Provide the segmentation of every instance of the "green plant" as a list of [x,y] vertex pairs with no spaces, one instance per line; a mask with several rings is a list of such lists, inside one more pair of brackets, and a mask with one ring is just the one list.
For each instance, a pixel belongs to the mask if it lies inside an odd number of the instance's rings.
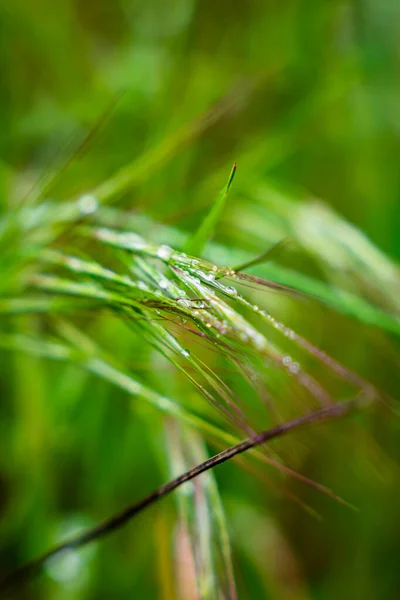
[[[204,437],[214,444],[234,444],[243,431],[251,437],[191,470],[175,479],[120,515],[61,546],[17,571],[16,582],[31,575],[62,550],[66,551],[112,531],[157,499],[206,470],[301,424],[344,414],[353,403],[337,404],[337,390],[333,396],[312,372],[313,364],[337,378],[342,397],[361,397],[352,402],[359,406],[362,399],[369,402],[379,397],[374,387],[248,299],[241,293],[240,284],[271,289],[300,301],[300,294],[323,289],[320,284],[289,273],[288,282],[298,287],[287,287],[283,269],[279,283],[244,273],[245,269],[260,266],[276,254],[278,246],[249,262],[244,253],[232,252],[231,266],[241,261],[240,267],[220,266],[165,245],[149,241],[143,235],[143,216],[125,216],[123,212],[100,207],[96,196],[87,193],[74,203],[25,205],[3,217],[2,237],[5,279],[0,310],[8,325],[0,335],[1,347],[57,360],[67,361],[144,400],[170,420],[174,427],[184,427],[187,450],[196,458],[205,455],[194,450]],[[203,503],[187,499],[182,506],[185,528],[190,531],[197,512],[208,505],[209,518],[217,521],[221,545],[220,551],[206,547],[210,542],[201,530],[192,532],[196,585],[202,597],[236,596],[226,524],[214,479],[209,475]],[[197,399],[169,398],[152,387],[151,380],[145,385],[125,364],[117,343],[107,350],[102,348],[95,332],[102,329],[104,320],[139,347],[144,343],[169,361],[190,383],[206,403]],[[231,175],[226,189],[190,243],[180,234],[180,245],[200,252],[214,230],[233,175]],[[398,323],[395,317],[354,296],[351,300],[359,319],[372,319],[395,331]],[[338,499],[330,490],[293,471],[266,448],[258,452],[258,458]],[[229,386],[209,359],[215,352],[220,363],[240,375],[240,386]],[[170,459],[184,470],[184,450],[178,460],[176,444],[173,440]],[[343,312],[349,312],[347,296],[336,295],[335,301]],[[307,415],[289,421],[290,413],[300,407]],[[162,236],[179,238],[179,232],[163,228]],[[89,318],[89,335],[82,330],[82,317]],[[272,428],[261,434],[255,423]],[[124,223],[124,229],[111,228],[110,223]],[[35,335],[28,330],[40,326],[41,332]],[[304,367],[297,355],[302,356],[309,368]],[[221,253],[220,249],[211,247],[211,253]],[[224,559],[221,572],[219,552]]]

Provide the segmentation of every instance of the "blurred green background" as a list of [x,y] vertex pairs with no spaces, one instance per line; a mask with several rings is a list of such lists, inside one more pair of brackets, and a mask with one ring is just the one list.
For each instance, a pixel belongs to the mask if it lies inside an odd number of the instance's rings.
[[[104,204],[129,210],[132,227],[151,240],[180,245],[180,235],[194,230],[207,213],[236,160],[239,170],[207,258],[219,264],[235,265],[235,251],[257,256],[285,237],[290,247],[258,273],[321,296],[323,302],[290,298],[263,290],[244,290],[256,302],[395,398],[399,383],[400,284],[397,263],[400,256],[400,51],[400,3],[395,0],[366,1],[284,0],[138,2],[125,0],[15,0],[1,1],[0,156],[1,207],[4,216],[19,206],[72,200],[90,191]],[[378,410],[279,442],[288,465],[332,489],[357,508],[356,512],[281,474],[249,460],[219,468],[216,473],[232,547],[238,598],[283,600],[396,599],[400,590],[399,423],[396,412]],[[161,415],[137,399],[71,364],[54,364],[37,357],[1,350],[0,499],[1,572],[7,572],[80,527],[92,525],[180,472],[166,450],[171,433]],[[170,498],[112,537],[45,569],[46,573],[16,597],[39,599],[124,600],[130,598],[199,598],[190,586],[191,576],[175,498]],[[111,316],[95,319],[81,318],[78,326],[112,352],[146,384],[167,396],[199,402],[191,383]],[[2,324],[2,330],[46,332],[46,325],[36,317],[24,316]],[[209,359],[215,370],[222,369],[218,357]],[[314,517],[302,505],[307,503],[321,518]],[[240,394],[241,382],[228,381]],[[211,444],[200,455],[219,449]]]

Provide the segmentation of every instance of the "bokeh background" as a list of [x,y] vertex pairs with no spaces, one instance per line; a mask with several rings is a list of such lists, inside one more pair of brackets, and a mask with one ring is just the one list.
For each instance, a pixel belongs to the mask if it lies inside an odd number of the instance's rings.
[[[192,232],[208,211],[235,161],[239,164],[234,184],[207,258],[226,265],[237,250],[256,256],[285,237],[290,247],[258,272],[321,297],[321,302],[294,299],[266,291],[247,290],[255,300],[394,398],[399,384],[399,337],[400,177],[400,4],[394,0],[323,1],[319,0],[173,1],[84,0],[1,0],[0,157],[1,206],[4,214],[22,202],[67,201],[92,190],[104,204],[128,210],[143,235],[160,242],[179,243],[179,233]],[[216,473],[230,537],[239,598],[284,600],[353,598],[395,600],[400,589],[399,424],[397,412],[382,409],[296,436],[286,455],[286,464],[329,487],[356,507],[355,511],[264,465],[243,462],[222,466]],[[0,497],[1,572],[5,572],[52,545],[64,535],[97,522],[167,480],[176,467],[166,453],[166,428],[161,416],[123,392],[72,365],[51,364],[39,358],[1,350]],[[170,498],[112,537],[48,568],[19,598],[61,599],[198,598],[190,587],[190,565],[184,563],[186,541],[176,542],[178,522],[176,498]],[[111,318],[80,320],[81,329],[102,342],[149,385],[172,398],[197,396],[190,383]],[[43,330],[34,318],[22,317],[15,327]],[[215,446],[200,450],[208,456]],[[218,373],[218,358],[211,359]]]

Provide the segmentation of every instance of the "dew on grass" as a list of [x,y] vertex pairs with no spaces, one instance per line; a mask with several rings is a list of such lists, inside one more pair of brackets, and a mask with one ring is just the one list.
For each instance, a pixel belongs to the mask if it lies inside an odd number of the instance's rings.
[[187,349],[182,349],[181,353],[185,358],[189,358],[190,356],[190,351]]
[[85,215],[89,215],[95,212],[98,208],[98,202],[96,197],[90,194],[84,194],[79,198],[78,203],[78,207],[81,213]]
[[78,553],[74,550],[70,549],[66,549],[59,553],[59,554],[49,558],[46,562],[45,569],[48,576],[59,583],[66,583],[76,578],[80,574],[82,566],[82,562]]
[[283,357],[282,361],[284,365],[289,367],[292,363],[292,358],[288,355]]
[[157,253],[157,257],[161,259],[169,259],[171,256],[173,252],[172,248],[166,245],[162,245],[158,248]]
[[191,306],[191,302],[187,299],[183,298],[179,298],[177,301],[177,303],[181,306],[185,308],[190,308]]
[[199,271],[198,273],[201,278],[207,281],[211,281],[210,282],[215,280],[215,275],[211,273],[206,273],[202,271]]
[[265,344],[264,341],[264,337],[261,335],[263,334],[255,333],[253,336],[253,342],[255,347],[259,350],[263,349]]
[[298,374],[300,370],[300,365],[298,363],[294,362],[289,366],[289,371],[293,374]]
[[168,288],[169,284],[168,280],[164,279],[161,279],[158,284],[160,288],[165,290],[166,289]]
[[224,288],[226,293],[236,296],[237,294],[237,289],[232,286],[227,286]]

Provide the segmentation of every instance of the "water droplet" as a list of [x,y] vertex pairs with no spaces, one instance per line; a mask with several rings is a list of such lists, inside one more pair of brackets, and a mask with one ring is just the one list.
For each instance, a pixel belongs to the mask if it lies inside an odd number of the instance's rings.
[[292,361],[292,359],[289,355],[283,357],[282,361],[285,366],[287,366],[291,365]]
[[226,286],[225,288],[225,292],[231,295],[237,296],[237,289],[232,286]]
[[186,349],[183,349],[181,352],[182,356],[186,357],[184,358],[189,358],[190,356],[190,351]]
[[191,302],[187,299],[183,298],[179,298],[177,301],[177,303],[181,306],[185,308],[190,308],[191,306]]
[[173,251],[170,247],[166,245],[163,245],[158,248],[157,253],[158,258],[163,259],[169,259],[171,256]]
[[45,568],[48,575],[55,581],[62,583],[69,582],[77,577],[81,573],[82,562],[79,554],[75,551],[67,548],[60,553],[51,557],[46,561]]
[[198,260],[194,259],[193,259],[191,261],[191,266],[195,266],[194,267],[198,265]]
[[206,281],[210,281],[210,282],[215,280],[215,276],[211,273],[209,273],[199,272],[199,276],[200,274]]
[[262,335],[256,333],[253,337],[253,342],[256,348],[260,350],[264,348],[264,339]]
[[169,285],[169,281],[164,279],[163,279],[159,281],[159,284],[158,284],[161,289],[167,289],[167,288]]
[[79,209],[82,214],[87,215],[94,213],[98,208],[98,202],[95,196],[89,194],[85,194],[80,197],[78,201],[78,205]]
[[217,272],[218,268],[216,265],[213,265],[212,270],[215,272]]
[[295,374],[299,373],[300,369],[300,365],[298,363],[294,362],[289,366],[289,371],[294,374]]

